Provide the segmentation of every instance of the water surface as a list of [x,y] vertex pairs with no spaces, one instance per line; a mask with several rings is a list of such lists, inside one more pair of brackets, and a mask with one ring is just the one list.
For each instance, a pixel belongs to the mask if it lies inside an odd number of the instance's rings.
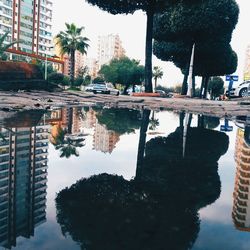
[[250,249],[250,239],[249,235],[250,225],[248,192],[250,183],[250,149],[247,138],[248,127],[243,124],[209,117],[168,112],[141,111],[122,109],[104,109],[93,107],[75,107],[54,110],[46,113],[40,112],[24,112],[0,120],[0,244],[1,248],[24,249],[181,249]]

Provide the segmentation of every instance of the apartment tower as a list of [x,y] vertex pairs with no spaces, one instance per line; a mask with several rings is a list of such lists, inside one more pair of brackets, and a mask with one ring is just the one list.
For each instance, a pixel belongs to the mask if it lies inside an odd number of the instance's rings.
[[237,165],[235,181],[235,185],[233,197],[234,202],[233,203],[233,209],[232,216],[235,226],[238,230],[245,231],[250,231],[250,146],[245,142],[244,135],[244,131],[240,127],[237,132],[236,146],[235,151],[235,160]]
[[21,57],[26,57],[26,59],[37,57],[53,56],[52,55],[51,47],[53,46],[52,37],[52,0],[0,0],[0,33],[1,35],[7,31],[9,31],[9,34],[5,42],[18,41],[11,49],[9,49],[10,54],[9,55],[11,59],[21,59]]
[[100,36],[98,38],[98,69],[100,69],[102,65],[109,63],[113,58],[120,58],[124,56],[125,56],[125,51],[123,47],[122,48],[122,43],[120,39],[119,35],[109,34],[110,35]]
[[10,127],[0,128],[1,137],[0,142],[0,246],[10,249],[11,247],[16,245],[16,238],[20,236],[27,238],[33,237],[35,227],[46,221],[46,202],[48,149],[48,131],[49,127],[43,123],[37,123],[30,120],[26,120],[21,124],[17,122],[16,127]]

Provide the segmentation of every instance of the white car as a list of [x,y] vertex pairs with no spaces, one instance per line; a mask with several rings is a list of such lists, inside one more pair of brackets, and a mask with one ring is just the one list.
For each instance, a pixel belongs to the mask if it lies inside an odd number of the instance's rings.
[[115,89],[112,83],[100,82],[99,83],[95,83],[93,87],[93,93],[95,94],[99,93],[108,94],[112,94],[118,96],[119,96],[120,93],[119,90]]
[[89,84],[89,85],[85,87],[85,91],[88,92],[93,92],[93,90],[94,84]]
[[[240,84],[236,87],[234,89],[234,86],[230,92],[230,96],[233,97],[245,97],[250,96],[250,81],[244,81],[244,82]],[[225,93],[228,94],[228,91]]]

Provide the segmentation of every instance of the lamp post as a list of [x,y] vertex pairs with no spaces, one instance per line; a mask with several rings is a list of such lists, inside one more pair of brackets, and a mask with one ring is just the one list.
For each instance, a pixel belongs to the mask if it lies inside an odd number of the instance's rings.
[[193,75],[193,70],[194,58],[195,44],[193,44],[191,57],[189,71],[188,86],[187,96],[192,97],[193,95],[193,91],[194,91],[192,87]]
[[[47,81],[48,75],[48,56],[46,52],[45,55],[45,75],[44,73],[45,77],[46,82]],[[53,46],[47,48],[49,49],[49,50],[53,48]]]

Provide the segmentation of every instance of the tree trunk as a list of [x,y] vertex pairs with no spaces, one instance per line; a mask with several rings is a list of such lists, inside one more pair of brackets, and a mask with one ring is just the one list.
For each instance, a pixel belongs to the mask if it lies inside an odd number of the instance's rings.
[[191,97],[195,97],[196,96],[195,89],[195,76],[193,73],[192,80],[192,93]]
[[205,84],[205,78],[206,77],[202,76],[202,80],[200,89],[199,98],[202,99],[204,86]]
[[184,124],[185,112],[182,111],[179,115],[179,124],[180,128],[182,128],[183,130]]
[[128,87],[130,86],[127,85],[124,87],[123,94],[125,95],[129,94],[127,92]]
[[132,92],[135,93],[135,84],[133,84]]
[[186,95],[187,93],[187,85],[188,75],[187,70],[184,75],[182,86],[181,95]]
[[204,128],[205,127],[204,122],[204,115],[198,115],[198,122],[197,126],[200,128]]
[[70,78],[71,88],[74,84],[75,70],[75,50],[72,49],[70,52]]
[[210,77],[206,76],[205,78],[204,91],[203,95],[203,99],[206,99],[207,98],[208,84]]
[[147,18],[146,37],[146,42],[145,61],[145,92],[150,93],[152,93],[153,90],[152,85],[152,52],[153,28],[153,24],[154,10],[153,6],[149,6],[149,7],[146,13],[147,14]]
[[151,111],[149,110],[143,110],[143,115],[141,124],[140,135],[138,149],[137,162],[136,177],[139,177],[140,175],[141,170],[143,166],[143,162],[145,149],[146,141],[146,135],[148,128],[149,123],[149,119]]

